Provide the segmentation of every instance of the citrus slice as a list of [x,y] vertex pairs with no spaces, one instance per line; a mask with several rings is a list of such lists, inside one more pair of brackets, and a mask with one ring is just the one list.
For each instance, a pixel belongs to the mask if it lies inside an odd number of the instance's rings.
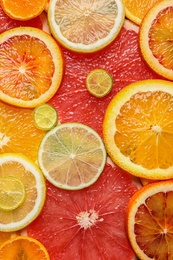
[[150,67],[160,75],[168,79],[173,80],[173,64],[172,53],[173,47],[172,38],[173,22],[172,24],[173,10],[173,1],[167,0],[163,0],[165,1],[160,1],[152,7],[143,20],[140,29],[140,46],[142,54],[144,58]]
[[[15,205],[15,208],[7,211],[6,209],[8,206],[8,201],[4,202],[6,207],[4,211],[4,206],[0,210],[0,231],[8,232],[11,231],[15,231],[23,228],[33,221],[37,217],[41,211],[45,201],[46,188],[44,178],[42,174],[37,165],[36,165],[25,156],[24,155],[16,154],[7,154],[0,155],[0,178],[8,178],[9,181],[9,175],[11,179],[15,178],[21,182],[24,187],[25,191],[25,197],[23,201],[20,200],[20,203]],[[18,200],[19,193],[13,191],[13,201]],[[9,194],[9,196],[12,191],[12,186]],[[2,205],[2,201],[0,204]]]
[[132,196],[128,205],[127,212],[127,228],[129,239],[134,250],[134,251],[140,259],[144,259],[148,260],[153,259],[167,259],[173,255],[173,250],[172,245],[173,241],[172,232],[173,206],[172,208],[173,192],[173,181],[162,181],[149,184],[143,187]]
[[47,131],[54,127],[57,123],[58,115],[56,109],[52,106],[48,104],[44,104],[39,106],[34,109],[34,115],[33,113],[34,119],[34,120],[36,127],[42,130]]
[[30,0],[17,0],[13,1],[9,0],[1,0],[1,4],[4,11],[8,16],[14,19],[19,20],[28,20],[37,16],[43,11],[47,2],[47,0],[36,0],[38,1]]
[[60,48],[51,36],[39,29],[28,27],[19,27],[4,32],[0,36],[0,57],[1,61],[0,66],[0,99],[12,105],[24,107],[34,107],[49,100],[59,88],[61,82],[63,70],[63,61]]
[[49,2],[48,11],[48,19],[51,31],[54,36],[62,45],[71,50],[78,52],[94,52],[103,48],[109,44],[115,39],[119,32],[124,22],[125,15],[124,6],[121,0],[105,0],[99,1],[95,0],[91,1],[87,0],[84,4],[81,0],[71,0],[65,1],[53,0]]
[[43,210],[39,216],[27,227],[27,234],[31,237],[37,239],[45,245],[50,255],[51,260],[63,259],[88,260],[111,260],[134,260],[134,253],[129,243],[125,228],[124,221],[125,223],[126,210],[129,200],[137,189],[132,180],[131,176],[118,167],[113,167],[107,163],[105,168],[97,181],[92,185],[84,189],[75,191],[59,189],[47,181],[47,199]]
[[20,108],[9,105],[0,101],[0,154],[7,153],[22,153],[24,154],[34,161],[38,160],[37,159],[38,148],[40,143],[42,139],[45,134],[45,132],[36,128],[34,123],[33,114],[33,109]]
[[120,91],[110,102],[105,113],[103,124],[103,136],[106,148],[108,153],[114,162],[124,169],[136,176],[148,179],[169,179],[173,177],[173,127],[172,120],[173,114],[172,110],[173,88],[173,83],[165,80],[145,80],[131,84]]
[[146,14],[156,3],[160,1],[161,0],[152,0],[148,1],[144,0],[123,0],[125,7],[125,13],[127,18],[136,24],[139,25],[141,24],[142,20]]
[[0,180],[0,210],[12,210],[17,208],[24,202],[25,198],[25,188],[22,182],[18,179],[10,176],[5,176],[7,177],[1,177]]
[[94,69],[87,75],[86,80],[86,86],[89,92],[93,95],[99,98],[106,96],[111,90],[112,88],[113,82],[112,78],[108,72],[102,69]]
[[37,260],[39,259],[44,260],[50,260],[49,254],[43,244],[38,241],[38,240],[31,238],[27,236],[17,236],[15,237],[10,239],[3,243],[0,247],[0,259],[7,259],[11,260],[22,259],[30,260],[28,259]]
[[106,161],[106,153],[104,145],[101,138],[94,130],[87,126],[79,123],[68,123],[59,125],[54,128],[47,133],[43,139],[40,145],[38,155],[38,162],[42,171],[45,176],[51,183],[60,188],[67,189],[75,190],[84,188],[92,184],[97,180],[104,168]]

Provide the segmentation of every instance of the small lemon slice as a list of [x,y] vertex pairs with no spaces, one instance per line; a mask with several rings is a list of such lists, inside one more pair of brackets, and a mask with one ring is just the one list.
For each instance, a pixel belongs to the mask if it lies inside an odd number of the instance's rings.
[[52,106],[48,104],[44,104],[39,106],[34,109],[34,122],[37,128],[41,129],[42,130],[47,131],[51,129],[57,124],[58,116],[56,109]]
[[0,178],[0,209],[3,210],[12,210],[17,208],[22,204],[25,199],[25,188],[22,182],[18,179],[11,176],[6,176],[8,177],[4,177]]
[[111,76],[106,70],[100,69],[94,69],[87,75],[86,80],[86,86],[89,92],[93,95],[99,98],[106,96],[111,90],[113,85],[113,80]]

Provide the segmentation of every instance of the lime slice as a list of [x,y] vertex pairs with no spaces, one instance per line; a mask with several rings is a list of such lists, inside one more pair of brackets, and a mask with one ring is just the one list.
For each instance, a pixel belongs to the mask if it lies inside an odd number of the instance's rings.
[[81,189],[88,186],[92,184],[97,180],[104,168],[106,161],[107,154],[102,140],[100,136],[91,128],[85,125],[78,123],[71,122],[73,123],[65,123],[57,126],[46,134],[41,143],[38,154],[38,162],[43,173],[48,180],[54,185],[60,188],[66,189],[73,190]]
[[100,98],[105,96],[111,91],[113,84],[113,80],[109,73],[106,71],[102,69],[94,69],[87,75],[86,80],[86,86],[89,92],[96,97]]
[[57,124],[58,116],[56,109],[52,106],[48,104],[44,104],[39,106],[34,109],[34,122],[37,128],[41,129],[42,130],[47,131],[51,129]]
[[8,177],[4,177],[0,178],[0,209],[3,210],[12,210],[17,208],[22,204],[25,199],[25,188],[23,184],[19,179],[9,176]]

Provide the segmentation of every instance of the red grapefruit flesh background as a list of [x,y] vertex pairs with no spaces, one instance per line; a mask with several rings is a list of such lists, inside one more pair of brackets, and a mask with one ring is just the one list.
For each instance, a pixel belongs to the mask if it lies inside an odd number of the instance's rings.
[[[63,50],[66,67],[63,82],[56,95],[49,102],[58,110],[60,123],[73,121],[77,121],[88,125],[95,129],[102,137],[102,123],[105,110],[113,96],[121,89],[131,83],[140,80],[152,78],[160,78],[160,76],[153,72],[145,62],[141,56],[138,41],[138,35],[135,31],[122,28],[121,32],[112,44],[103,50],[91,55],[76,54],[64,49]],[[87,90],[85,84],[86,77],[89,72],[96,68],[101,68],[107,70],[113,78],[114,83],[112,91],[108,95],[103,98],[99,99],[91,95]]]
[[[56,188],[51,184],[47,182],[47,197],[45,205],[42,212],[36,220],[28,226],[27,231],[28,235],[37,239],[43,243],[49,252],[51,260],[67,260],[71,259],[80,260],[101,260],[106,259],[121,260],[129,260],[133,258],[134,254],[127,239],[124,224],[125,212],[128,201],[137,189],[135,185],[133,184],[130,176],[125,172],[115,167],[114,168],[107,164],[98,181],[88,188],[76,191],[68,191]],[[76,216],[81,212],[87,212],[90,210],[95,210],[98,214],[98,219],[94,225],[87,229],[81,228],[77,221]]]

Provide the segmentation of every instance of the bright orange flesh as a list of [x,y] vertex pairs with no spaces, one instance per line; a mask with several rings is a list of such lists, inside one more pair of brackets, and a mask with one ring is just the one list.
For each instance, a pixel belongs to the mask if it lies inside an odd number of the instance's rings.
[[130,241],[135,252],[139,257],[141,259],[168,259],[167,256],[169,255],[173,255],[173,246],[172,248],[173,240],[173,208],[172,204],[173,198],[173,181],[164,181],[160,182],[149,184],[145,186],[135,193],[135,194],[131,199],[129,203],[127,213],[128,233]]
[[40,259],[41,260],[49,260],[50,258],[48,253],[45,247],[38,241],[32,238],[27,237],[23,236],[18,236],[16,237],[11,239],[3,243],[0,248],[0,259],[7,259],[11,260],[22,259],[30,260],[28,259],[36,260]]
[[28,20],[37,16],[43,11],[47,2],[47,0],[36,0],[38,1],[32,0],[17,0],[13,1],[9,0],[1,0],[1,2],[4,12],[9,16],[14,19],[19,20]]
[[36,161],[37,157],[37,153],[39,145],[45,133],[41,130],[37,129],[34,124],[33,113],[32,109],[17,108],[6,104],[0,101],[0,154],[13,152],[18,153],[22,153],[26,155],[34,161]]

